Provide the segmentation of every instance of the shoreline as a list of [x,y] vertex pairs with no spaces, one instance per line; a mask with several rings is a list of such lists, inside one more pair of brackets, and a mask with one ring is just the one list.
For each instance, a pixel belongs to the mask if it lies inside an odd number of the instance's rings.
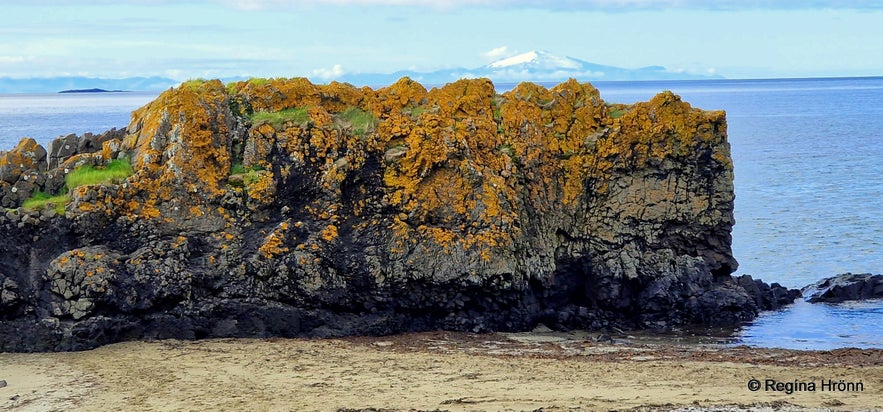
[[[118,343],[83,352],[49,353],[0,353],[0,380],[6,380],[7,386],[0,389],[0,410],[177,410],[182,409],[251,410],[448,410],[452,411],[543,410],[674,410],[681,406],[693,410],[810,410],[829,407],[834,410],[881,409],[883,404],[883,349],[841,349],[830,351],[807,351],[667,342],[652,343],[633,341],[596,342],[598,335],[568,336],[553,332],[471,334],[454,332],[427,332],[378,337],[354,337],[335,339],[216,339],[196,341],[172,340]],[[815,390],[776,391],[762,389],[754,393],[745,386],[752,379],[805,383],[814,382]],[[821,391],[822,379],[863,383],[862,391]]]

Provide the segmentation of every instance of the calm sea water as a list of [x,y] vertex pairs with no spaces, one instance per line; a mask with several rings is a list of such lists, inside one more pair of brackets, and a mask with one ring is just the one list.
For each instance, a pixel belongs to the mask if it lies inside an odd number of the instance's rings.
[[81,93],[49,94],[0,94],[0,150],[8,150],[16,146],[22,137],[32,137],[45,147],[55,138],[73,133],[80,135],[89,132],[96,134],[110,129],[128,126],[131,112],[154,99],[159,94],[155,92],[124,92],[122,93]]
[[[629,103],[646,100],[662,90],[671,90],[698,108],[726,110],[735,169],[736,204],[733,249],[740,266],[736,274],[747,274],[790,287],[801,287],[826,277],[845,272],[883,273],[883,113],[883,78],[815,79],[612,82],[595,82],[606,102]],[[45,144],[54,137],[71,133],[96,132],[129,124],[129,112],[151,100],[157,93],[38,95],[0,95],[0,150],[12,148],[22,136],[30,136]],[[883,300],[836,305],[798,303],[786,310],[763,314],[758,320],[737,332],[738,342],[751,345],[790,348],[883,347]]]

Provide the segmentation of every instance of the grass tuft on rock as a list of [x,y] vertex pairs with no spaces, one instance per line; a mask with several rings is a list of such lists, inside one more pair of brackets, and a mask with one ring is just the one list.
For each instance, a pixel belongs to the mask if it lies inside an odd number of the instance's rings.
[[230,176],[227,183],[234,187],[245,187],[257,182],[260,178],[259,172],[263,171],[265,169],[259,165],[254,165],[248,168],[244,167],[241,163],[236,163],[231,166]]
[[275,129],[280,129],[285,123],[290,122],[300,124],[306,123],[309,119],[308,107],[302,107],[300,108],[292,108],[286,109],[276,112],[259,111],[252,114],[250,117],[252,124],[268,123]]
[[102,167],[97,167],[85,165],[78,168],[67,175],[65,179],[66,183],[66,187],[70,190],[80,186],[95,184],[110,183],[120,181],[132,175],[134,170],[128,160],[124,159],[117,159]]
[[348,107],[346,110],[339,114],[339,118],[349,123],[352,127],[353,133],[359,136],[361,136],[372,131],[376,128],[379,121],[377,117],[373,113],[367,112],[357,107]]
[[62,216],[65,212],[65,206],[70,200],[70,196],[66,194],[53,196],[45,192],[37,191],[31,197],[22,203],[22,208],[29,210],[41,210],[46,208],[50,204],[52,204],[56,213]]

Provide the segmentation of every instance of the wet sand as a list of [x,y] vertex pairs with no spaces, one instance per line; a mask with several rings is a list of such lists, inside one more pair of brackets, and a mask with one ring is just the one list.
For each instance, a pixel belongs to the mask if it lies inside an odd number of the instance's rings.
[[[487,334],[481,335],[435,332],[371,338],[320,339],[230,339],[195,341],[166,341],[121,343],[77,353],[0,354],[0,378],[8,384],[0,389],[0,410],[25,411],[112,410],[145,411],[226,410],[281,411],[395,410],[512,411],[679,410],[883,410],[883,350],[798,351],[670,342],[653,342],[639,338],[617,339],[613,342],[595,342],[597,336],[553,333]],[[752,379],[816,384],[815,391],[750,391],[746,385]],[[821,391],[821,380],[862,382],[862,391]]]

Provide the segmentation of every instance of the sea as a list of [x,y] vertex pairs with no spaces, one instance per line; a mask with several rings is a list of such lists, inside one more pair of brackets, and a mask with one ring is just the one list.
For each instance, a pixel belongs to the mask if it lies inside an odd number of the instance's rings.
[[[643,101],[664,90],[672,91],[697,108],[727,111],[728,129],[735,169],[735,226],[733,232],[733,252],[740,264],[735,274],[745,274],[796,289],[842,272],[883,274],[883,77],[857,78],[594,82],[605,102],[620,103]],[[833,304],[809,304],[801,300],[783,310],[763,313],[757,320],[734,331],[726,331],[726,343],[796,349],[883,348],[883,300]],[[131,111],[151,101],[159,92],[131,93],[0,94],[0,150],[12,149],[23,136],[33,137],[44,146],[55,137],[71,134],[96,133],[128,125]],[[498,84],[498,92],[513,86]]]

